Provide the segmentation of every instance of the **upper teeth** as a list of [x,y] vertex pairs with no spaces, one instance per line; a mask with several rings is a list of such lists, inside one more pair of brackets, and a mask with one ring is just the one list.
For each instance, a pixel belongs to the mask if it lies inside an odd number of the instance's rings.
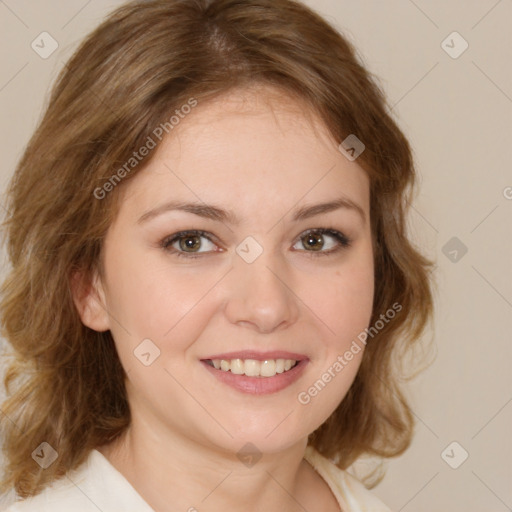
[[274,376],[278,373],[282,373],[291,369],[297,362],[296,360],[288,359],[266,360],[262,361],[250,359],[245,360],[241,359],[224,360],[218,359],[214,359],[212,361],[214,368],[224,371],[230,371],[234,374],[242,375],[243,374],[254,377],[270,377]]

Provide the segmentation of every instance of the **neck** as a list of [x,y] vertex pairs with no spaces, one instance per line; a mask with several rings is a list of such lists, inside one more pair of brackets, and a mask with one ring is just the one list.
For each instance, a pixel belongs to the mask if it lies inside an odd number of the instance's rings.
[[147,430],[132,417],[132,424],[123,437],[99,450],[130,483],[146,502],[157,512],[177,512],[201,510],[212,512],[229,510],[233,512],[266,511],[292,512],[317,509],[318,500],[311,500],[312,490],[321,485],[315,471],[303,458],[307,439],[278,453],[266,453],[240,458],[233,452],[201,445],[188,438],[159,435],[157,429]]

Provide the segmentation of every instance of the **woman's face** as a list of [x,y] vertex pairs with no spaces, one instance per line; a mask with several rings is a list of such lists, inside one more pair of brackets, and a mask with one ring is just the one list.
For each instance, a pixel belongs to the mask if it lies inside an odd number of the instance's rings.
[[[172,436],[235,452],[250,441],[260,451],[277,452],[303,440],[326,420],[342,400],[356,375],[364,350],[355,351],[353,342],[369,323],[374,293],[373,262],[369,212],[369,181],[364,171],[341,153],[319,120],[306,118],[304,106],[276,93],[273,99],[259,91],[244,90],[198,106],[152,151],[158,151],[149,165],[124,186],[119,214],[106,236],[103,255],[104,277],[98,292],[103,304],[92,327],[111,330],[122,363],[128,374],[127,389],[133,421],[158,443]],[[350,350],[353,358],[343,357]]]

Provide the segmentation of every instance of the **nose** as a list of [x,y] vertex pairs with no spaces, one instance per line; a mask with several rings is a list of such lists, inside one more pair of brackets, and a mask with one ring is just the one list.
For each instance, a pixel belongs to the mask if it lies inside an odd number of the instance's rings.
[[225,284],[227,288],[227,301],[225,313],[231,323],[245,326],[262,333],[270,333],[288,326],[296,322],[299,314],[298,298],[293,291],[290,281],[290,275],[284,262],[280,262],[278,258],[264,252],[257,260],[249,264],[236,255],[232,269]]

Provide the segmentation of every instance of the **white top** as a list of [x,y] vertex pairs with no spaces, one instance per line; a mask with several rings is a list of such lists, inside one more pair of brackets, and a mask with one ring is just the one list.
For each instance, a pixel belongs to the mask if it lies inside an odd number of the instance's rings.
[[[93,449],[85,462],[66,476],[52,483],[36,496],[12,504],[5,512],[154,512],[119,471],[97,450]],[[372,494],[362,483],[349,473],[340,469],[310,446],[307,446],[304,457],[327,483],[337,500],[343,512],[391,512],[391,510]]]

